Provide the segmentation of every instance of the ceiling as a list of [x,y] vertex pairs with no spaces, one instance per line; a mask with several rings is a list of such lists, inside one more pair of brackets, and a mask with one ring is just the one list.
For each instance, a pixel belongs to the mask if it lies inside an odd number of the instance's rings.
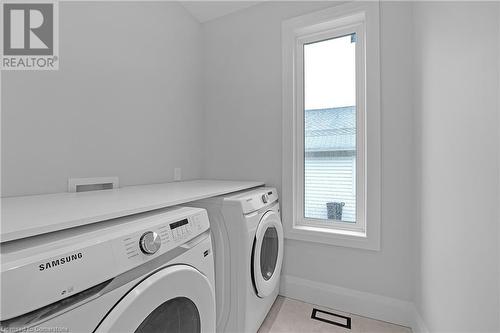
[[180,1],[181,5],[182,5],[201,23],[209,21],[226,15],[255,5],[263,1]]

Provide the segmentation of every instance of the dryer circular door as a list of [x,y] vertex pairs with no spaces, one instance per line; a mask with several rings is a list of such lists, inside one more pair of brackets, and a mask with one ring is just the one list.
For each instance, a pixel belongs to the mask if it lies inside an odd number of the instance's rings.
[[207,278],[197,270],[190,266],[184,265],[174,265],[162,269],[144,279],[126,294],[105,317],[95,331],[100,333],[109,332],[133,332],[137,333],[156,332],[215,332],[215,298],[213,288]]
[[283,255],[283,228],[278,214],[273,211],[269,211],[264,214],[259,223],[256,231],[253,255],[253,280],[258,297],[265,297],[270,295],[275,289],[279,282]]

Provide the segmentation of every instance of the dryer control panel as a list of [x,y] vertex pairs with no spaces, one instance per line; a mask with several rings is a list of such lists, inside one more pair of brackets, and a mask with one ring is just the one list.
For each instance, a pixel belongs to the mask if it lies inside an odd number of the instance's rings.
[[276,189],[271,187],[260,187],[253,190],[247,191],[230,196],[226,197],[225,200],[229,202],[235,202],[241,205],[244,214],[248,214],[259,210],[265,207],[275,204],[278,200],[278,194]]

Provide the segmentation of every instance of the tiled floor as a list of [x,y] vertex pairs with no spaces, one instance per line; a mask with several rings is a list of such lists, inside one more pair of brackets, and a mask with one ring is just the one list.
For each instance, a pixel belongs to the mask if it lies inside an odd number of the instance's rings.
[[[334,310],[291,299],[278,296],[278,297],[265,320],[257,333],[276,333],[280,332],[295,333],[315,332],[348,333],[412,333],[410,328],[355,315]],[[313,308],[326,311],[332,313],[351,318],[351,329],[349,329],[314,319],[310,319]]]

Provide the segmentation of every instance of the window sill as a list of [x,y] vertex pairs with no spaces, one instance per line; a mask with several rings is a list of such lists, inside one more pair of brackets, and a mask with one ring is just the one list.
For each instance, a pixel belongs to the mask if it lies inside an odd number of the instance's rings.
[[345,230],[324,228],[312,226],[296,225],[294,227],[285,231],[285,238],[288,239],[304,241],[324,244],[338,246],[356,248],[376,251],[380,251],[380,241],[378,237],[370,237],[364,232]]

